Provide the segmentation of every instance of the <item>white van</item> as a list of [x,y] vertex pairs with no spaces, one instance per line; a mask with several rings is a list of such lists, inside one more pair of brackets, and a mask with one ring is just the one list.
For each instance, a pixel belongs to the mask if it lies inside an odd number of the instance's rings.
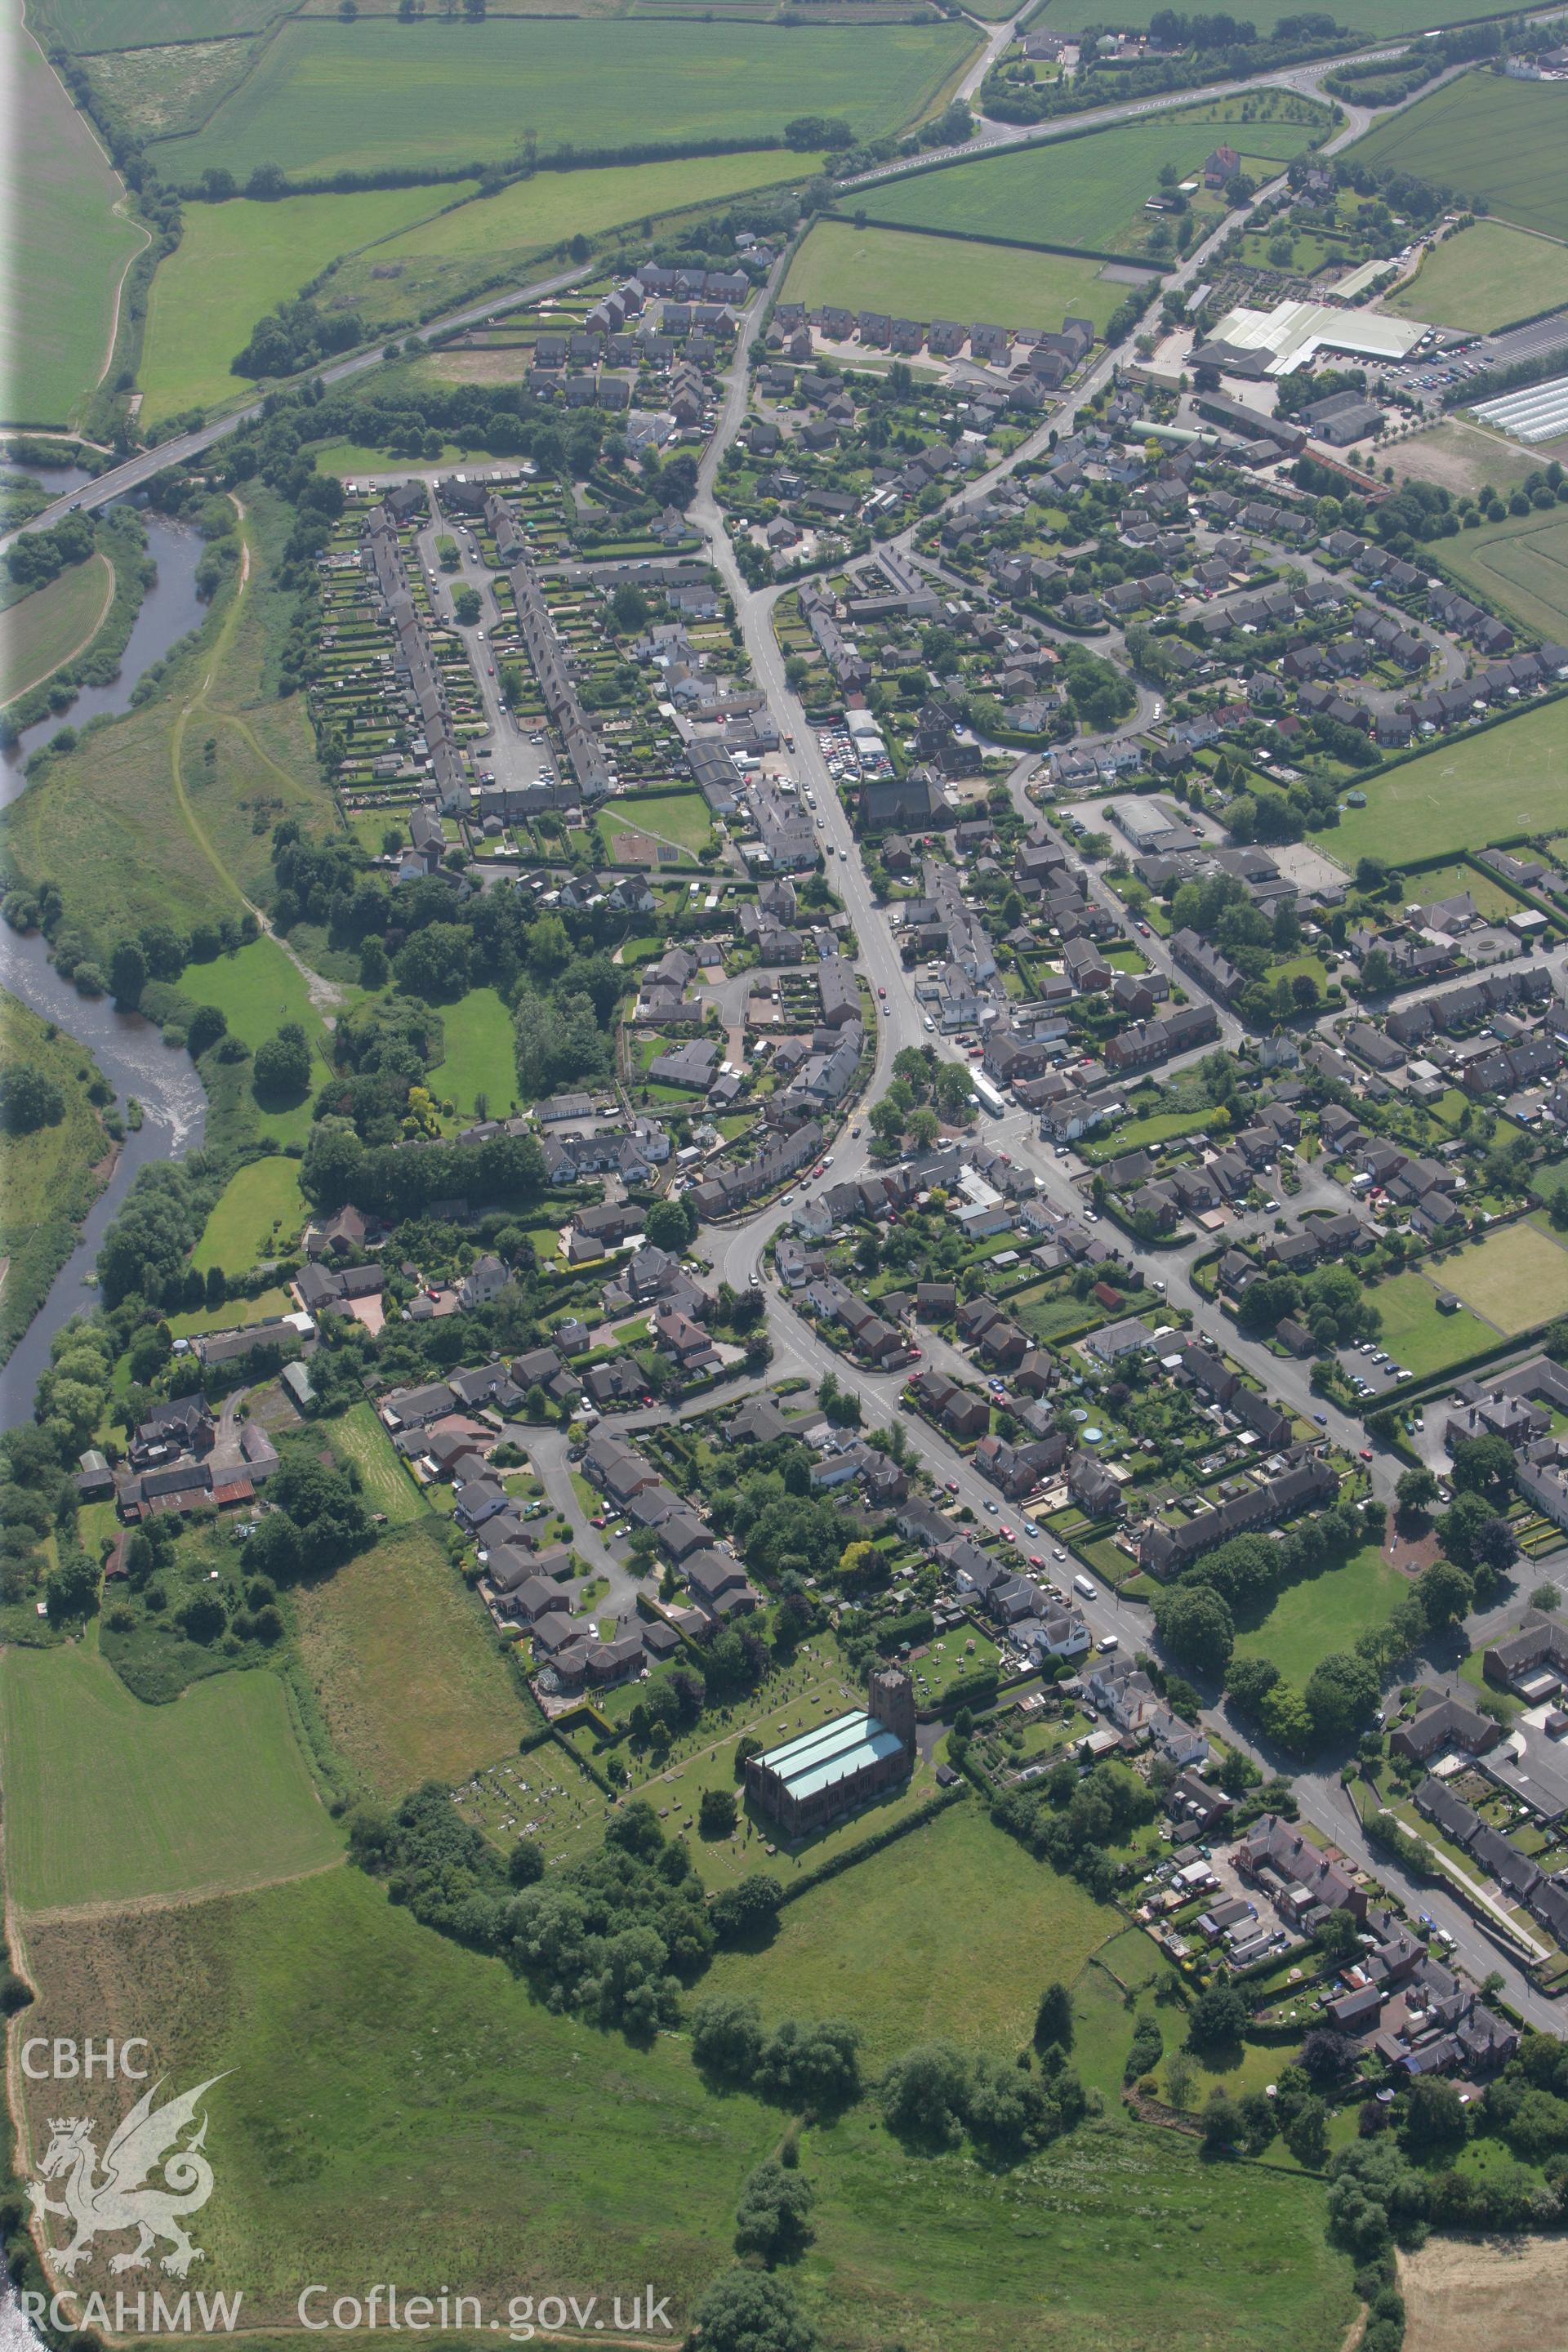
[[1073,1588],[1082,1598],[1091,1601],[1098,1599],[1098,1589],[1088,1576],[1080,1573],[1073,1579]]

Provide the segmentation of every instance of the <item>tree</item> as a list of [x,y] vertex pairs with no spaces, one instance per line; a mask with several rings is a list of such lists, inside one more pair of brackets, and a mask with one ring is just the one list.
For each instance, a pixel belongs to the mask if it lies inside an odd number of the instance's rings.
[[[1331,2027],[1312,2029],[1305,2037],[1297,2062],[1316,2090],[1330,2095],[1342,2086],[1351,2073],[1354,2055],[1353,2046],[1347,2037]],[[1335,1914],[1350,1919],[1351,1914]]]
[[146,958],[141,946],[134,940],[123,940],[114,949],[110,966],[110,982],[117,1003],[132,1010],[139,1005],[149,976]]
[[883,2080],[881,2097],[884,2119],[896,2136],[918,2145],[933,2147],[954,2146],[962,2137],[967,2117],[971,2081],[970,2061],[950,2042],[936,2041],[915,2045],[889,2067]]
[[1047,1985],[1037,2009],[1034,2031],[1034,2042],[1037,2051],[1055,2045],[1065,2051],[1072,2048],[1074,2023],[1070,1991],[1059,1979]]
[[1438,1485],[1435,1475],[1423,1465],[1403,1471],[1396,1484],[1395,1496],[1398,1511],[1402,1517],[1415,1517],[1424,1515],[1429,1505],[1438,1499]]
[[1452,1486],[1456,1494],[1489,1494],[1495,1501],[1502,1501],[1512,1490],[1515,1475],[1514,1454],[1507,1441],[1499,1435],[1456,1439],[1449,1448],[1452,1465]]
[[691,2019],[691,2047],[693,2061],[701,2073],[722,2082],[741,2084],[752,2081],[763,2046],[763,2036],[756,2001],[735,1995],[712,1994],[698,2003]]
[[1249,2014],[1244,1998],[1232,1984],[1217,1980],[1205,1987],[1194,2004],[1189,2019],[1188,2045],[1200,2054],[1240,2041]]
[[1501,1570],[1512,1563],[1517,1547],[1510,1525],[1478,1493],[1457,1494],[1453,1505],[1435,1524],[1446,1557],[1459,1567],[1472,1572],[1482,1567]]
[[721,1788],[709,1788],[702,1792],[699,1809],[699,1829],[701,1835],[709,1839],[731,1835],[737,1821],[737,1802],[733,1790]]
[[686,1211],[679,1200],[659,1199],[649,1207],[644,1220],[644,1232],[647,1243],[679,1257],[684,1251],[689,1238]]
[[1240,2111],[1222,2085],[1216,2085],[1211,2094],[1201,2117],[1204,2147],[1208,2154],[1216,2155],[1227,2152],[1244,2137],[1244,2124]]
[[544,1855],[536,1839],[524,1835],[516,1840],[508,1861],[508,1874],[513,1885],[520,1888],[537,1883],[544,1874]]
[[744,2182],[737,2213],[736,2252],[760,2254],[771,2268],[777,2262],[796,2260],[813,2240],[808,2217],[816,2197],[813,2185],[798,2169],[789,2168],[771,2158],[758,2166]]
[[479,591],[469,583],[462,583],[453,591],[452,601],[455,618],[461,626],[472,626],[481,618],[482,604]]
[[645,627],[649,616],[649,605],[644,593],[631,582],[623,582],[615,590],[611,598],[611,608],[616,627],[623,635],[635,635]]
[[1235,1624],[1230,1608],[1221,1593],[1204,1584],[1178,1587],[1161,1596],[1155,1617],[1162,1638],[1180,1660],[1198,1673],[1219,1680],[1229,1666],[1235,1644]]
[[720,2275],[704,2293],[694,2312],[694,2327],[705,2352],[816,2352],[816,2332],[800,2310],[792,2286],[784,2278],[738,2266]]
[[1301,1696],[1315,1736],[1321,1742],[1347,1739],[1376,1707],[1379,1683],[1374,1670],[1360,1657],[1345,1653],[1331,1653],[1321,1660],[1308,1680]]
[[300,1023],[288,1023],[255,1051],[252,1072],[253,1092],[265,1108],[289,1108],[302,1099],[309,1089],[311,1071],[310,1052],[305,1031]]
[[1283,2137],[1289,2151],[1303,2168],[1310,2170],[1321,2170],[1328,2156],[1328,2110],[1322,2099],[1310,2096],[1295,2112],[1284,2127]]
[[1421,1574],[1415,1591],[1429,1629],[1436,1633],[1465,1618],[1475,1598],[1470,1576],[1447,1559],[1433,1561]]
[[47,1076],[28,1063],[16,1062],[0,1066],[0,1130],[12,1135],[26,1134],[58,1123],[64,1115],[64,1097],[60,1088]]
[[1404,2127],[1405,2141],[1413,2153],[1421,2155],[1462,2145],[1467,2136],[1467,2114],[1456,2086],[1437,2076],[1420,2076],[1410,2087]]

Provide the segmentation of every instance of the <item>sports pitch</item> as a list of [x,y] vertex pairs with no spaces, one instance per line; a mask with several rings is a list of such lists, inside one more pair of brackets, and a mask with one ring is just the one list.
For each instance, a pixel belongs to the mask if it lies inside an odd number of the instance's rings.
[[1338,826],[1316,837],[1321,847],[1352,871],[1361,855],[1373,854],[1396,864],[1568,829],[1568,699],[1528,710],[1499,726],[1435,749],[1366,783],[1367,807],[1344,811]]

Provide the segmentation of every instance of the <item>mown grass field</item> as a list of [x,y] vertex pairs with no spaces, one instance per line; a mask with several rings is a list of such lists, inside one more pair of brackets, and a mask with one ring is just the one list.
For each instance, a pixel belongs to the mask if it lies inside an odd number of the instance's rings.
[[[867,210],[878,220],[915,227],[928,226],[973,236],[1008,237],[1112,252],[1136,250],[1149,225],[1142,208],[1167,162],[1189,175],[1215,144],[1219,126],[1243,154],[1285,162],[1310,144],[1314,125],[1284,120],[1283,102],[1261,98],[1220,100],[1084,136],[1066,138],[887,184],[863,194]],[[1327,117],[1314,110],[1314,122],[1326,128]]]
[[65,1108],[60,1121],[19,1137],[0,1133],[0,1255],[9,1260],[0,1295],[0,1361],[31,1319],[75,1242],[75,1227],[100,1189],[93,1171],[105,1159],[110,1146],[87,1093],[96,1069],[88,1050],[62,1031],[49,1036],[47,1025],[18,1000],[0,992],[0,1053],[6,1061],[25,1061],[48,1076],[60,1089]]
[[[590,236],[624,223],[637,223],[780,181],[798,180],[815,168],[815,159],[775,150],[621,167],[544,173],[510,184],[495,196],[458,206],[343,262],[332,278],[332,297],[346,297],[368,321],[403,320],[418,314],[431,299],[456,302],[469,284],[488,283],[504,270],[520,276],[526,259],[580,232]],[[373,278],[373,269],[396,268],[396,278]]]
[[1394,864],[1568,828],[1568,699],[1529,710],[1479,735],[1437,747],[1366,784],[1367,807],[1343,810],[1339,825],[1317,838],[1325,852],[1352,871],[1362,855],[1377,855]]
[[167,1706],[150,1707],[131,1696],[93,1646],[81,1643],[42,1651],[11,1650],[0,1673],[0,1750],[7,1795],[6,1879],[11,1898],[24,1912],[240,1888],[320,1869],[339,1855],[342,1840],[317,1793],[293,1730],[284,1684],[268,1671],[233,1672],[201,1681]]
[[611,802],[602,814],[602,824],[608,835],[619,830],[642,830],[687,851],[694,856],[714,840],[711,818],[701,793],[694,792],[628,793]]
[[[430,1777],[454,1781],[514,1750],[525,1719],[488,1618],[445,1556],[433,1515],[420,1508],[411,1486],[416,1516],[327,1580],[300,1591],[298,1601],[301,1654],[337,1750],[379,1796],[395,1799]],[[359,1458],[353,1437],[339,1423],[330,1431],[333,1442]],[[380,1475],[365,1482],[374,1508],[388,1507]]]
[[1501,221],[1484,220],[1446,240],[1426,258],[1416,277],[1381,306],[1406,317],[1452,328],[1488,332],[1568,299],[1568,247],[1527,235]]
[[31,35],[22,30],[20,0],[8,0],[0,26],[0,61],[7,87],[10,132],[0,173],[0,209],[7,226],[0,254],[0,314],[5,320],[0,361],[6,423],[64,425],[97,383],[107,362],[117,289],[125,265],[145,246],[145,236],[112,209],[123,193],[85,117],[75,109]]
[[489,1117],[508,1116],[519,1091],[516,1063],[516,1044],[511,1013],[497,990],[487,987],[471,990],[458,1003],[443,1008],[444,1059],[430,1071],[426,1083],[437,1102],[451,1099],[465,1123],[475,1115],[479,1095],[486,1097]]
[[112,568],[103,553],[94,553],[83,563],[73,565],[0,614],[0,705],[40,682],[86,646],[108,612],[114,586]]
[[[1568,509],[1508,517],[1444,542],[1446,560],[1459,582],[1498,604],[1551,642],[1563,642],[1568,635]],[[1534,463],[1542,463],[1546,453],[1531,452]]]
[[215,1264],[228,1273],[241,1273],[267,1259],[283,1256],[298,1239],[307,1213],[299,1183],[298,1162],[279,1154],[250,1162],[236,1172],[210,1213],[191,1261],[195,1270],[204,1274]]
[[1568,1255],[1555,1236],[1530,1221],[1504,1227],[1447,1258],[1441,1268],[1442,1285],[1507,1337],[1568,1312]]
[[[225,1012],[231,1031],[254,1049],[287,1022],[300,1022],[319,1050],[324,1031],[321,1018],[311,1004],[308,986],[300,971],[275,940],[265,936],[213,961],[186,966],[178,985],[195,1003],[216,1005]],[[325,1075],[324,1062],[317,1076]]]
[[230,362],[245,346],[258,320],[297,293],[334,259],[427,216],[474,184],[421,187],[358,194],[298,196],[273,203],[239,201],[190,205],[179,247],[161,263],[153,279],[139,374],[145,416],[150,423],[191,407],[207,407],[254,397],[255,382],[231,373]]
[[1127,287],[1100,278],[1100,264],[1076,257],[1031,253],[1015,248],[872,227],[861,231],[847,221],[824,221],[816,226],[791,266],[783,298],[812,306],[826,302],[920,319],[1005,320],[1011,325],[1058,329],[1065,315],[1089,318],[1100,331],[1127,294]]
[[1370,1296],[1383,1318],[1380,1344],[1410,1373],[1423,1377],[1487,1349],[1495,1341],[1498,1333],[1464,1308],[1447,1315],[1436,1310],[1437,1292],[1454,1288],[1446,1265],[1431,1277],[1415,1271],[1396,1275],[1378,1284]]
[[388,1435],[369,1401],[353,1406],[345,1413],[319,1424],[337,1453],[358,1466],[368,1507],[384,1516],[394,1527],[412,1524],[430,1517],[430,1507],[393,1447]]
[[1268,1658],[1288,1680],[1302,1685],[1324,1655],[1352,1649],[1357,1633],[1385,1620],[1409,1588],[1408,1580],[1384,1561],[1375,1544],[1363,1547],[1342,1564],[1284,1588],[1262,1620],[1237,1632],[1237,1654]]
[[215,163],[243,178],[262,161],[298,173],[374,169],[395,147],[404,166],[445,166],[520,154],[527,131],[537,131],[541,151],[776,134],[798,114],[835,114],[864,135],[894,131],[920,116],[974,44],[969,28],[949,24],[851,28],[622,23],[610,41],[594,26],[569,20],[494,20],[477,25],[370,21],[346,26],[317,20],[284,26],[247,79],[194,137],[160,142],[153,151],[163,175],[184,184]]
[[[1480,71],[1461,76],[1371,132],[1348,152],[1355,161],[1380,170],[1406,172],[1452,189],[1460,199],[1485,198],[1492,215],[1559,237],[1568,221],[1568,142],[1563,136],[1560,90],[1551,84],[1519,81]],[[1552,256],[1542,255],[1542,268],[1550,267]]]
[[941,2035],[975,2048],[1011,2053],[1028,2040],[1040,1994],[1053,1978],[1071,1981],[1091,1952],[1117,1931],[1121,1922],[1081,1887],[1031,1858],[971,1801],[951,1810],[783,1910],[776,1936],[765,1952],[721,1955],[707,1981],[721,1990],[755,1994],[769,2021],[787,2015],[849,2017],[863,2028],[871,2055],[883,2063],[915,2041]]

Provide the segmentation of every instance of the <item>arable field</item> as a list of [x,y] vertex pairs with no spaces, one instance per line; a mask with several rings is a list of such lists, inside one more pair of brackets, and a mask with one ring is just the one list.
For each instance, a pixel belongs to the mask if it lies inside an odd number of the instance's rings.
[[1188,175],[1213,148],[1219,125],[1244,156],[1286,162],[1310,145],[1315,130],[1328,128],[1324,110],[1294,101],[1310,121],[1286,120],[1285,100],[1258,99],[1220,100],[1089,134],[1056,139],[1026,149],[926,173],[866,191],[859,199],[877,221],[912,227],[930,226],[963,235],[1015,238],[1107,252],[1131,251],[1149,224],[1142,208],[1168,162]]
[[[493,197],[460,205],[346,260],[333,272],[330,298],[348,299],[368,322],[400,321],[418,315],[437,297],[447,306],[459,301],[468,287],[492,283],[502,271],[520,278],[528,258],[580,232],[590,236],[625,223],[652,221],[701,203],[810,175],[816,159],[772,150],[615,168],[544,172],[510,183]],[[448,190],[428,191],[449,202]]]
[[1509,1337],[1568,1312],[1568,1253],[1555,1236],[1531,1222],[1509,1225],[1447,1258],[1440,1271],[1443,1284],[1501,1334]]
[[1269,1659],[1288,1680],[1301,1685],[1326,1654],[1352,1649],[1356,1634],[1386,1620],[1409,1589],[1408,1580],[1384,1560],[1377,1546],[1368,1544],[1342,1563],[1282,1589],[1260,1622],[1237,1632],[1237,1654]]
[[223,1891],[297,1875],[333,1862],[342,1840],[312,1783],[294,1732],[283,1682],[268,1670],[234,1671],[200,1681],[166,1706],[150,1706],[132,1697],[95,1648],[83,1642],[44,1651],[11,1650],[0,1674],[0,1750],[7,1794],[6,1880],[11,1899],[25,1912]]
[[471,190],[471,183],[455,187],[420,187],[361,194],[298,196],[277,202],[236,201],[189,205],[180,245],[158,268],[152,289],[139,375],[145,419],[153,423],[175,412],[254,397],[254,381],[233,374],[229,367],[261,317],[294,296],[335,258],[406,227]]
[[237,1171],[211,1212],[193,1256],[194,1269],[204,1274],[216,1264],[229,1274],[243,1273],[263,1261],[286,1255],[299,1237],[307,1213],[300,1188],[297,1161],[279,1154],[251,1162]]
[[1529,710],[1479,735],[1444,744],[1367,783],[1365,809],[1343,811],[1340,825],[1318,837],[1318,845],[1349,870],[1367,853],[1394,862],[1479,848],[1493,843],[1568,828],[1568,700]]
[[59,667],[84,649],[106,616],[114,591],[113,569],[103,553],[95,553],[84,562],[70,566],[0,614],[0,706],[49,677]]
[[1437,1292],[1451,1289],[1447,1265],[1430,1277],[1416,1270],[1397,1275],[1379,1283],[1369,1295],[1383,1318],[1380,1343],[1404,1370],[1418,1377],[1434,1374],[1491,1346],[1499,1334],[1464,1308],[1447,1315],[1437,1311]]
[[1487,333],[1568,299],[1568,247],[1525,233],[1500,221],[1484,220],[1448,238],[1426,257],[1417,276],[1384,302],[1382,308],[1424,322]]
[[[525,1722],[510,1675],[487,1617],[446,1556],[433,1515],[420,1509],[417,1520],[385,1535],[378,1545],[297,1597],[301,1653],[336,1749],[379,1796],[395,1800],[430,1777],[452,1782],[515,1748]],[[373,1508],[387,1508],[380,1480],[366,1480]],[[340,1423],[330,1433],[339,1448],[358,1455]]]
[[859,230],[846,221],[818,223],[793,261],[783,297],[813,307],[825,302],[854,309],[879,309],[926,321],[934,317],[1005,320],[1010,325],[1058,329],[1065,315],[1089,318],[1100,331],[1126,296],[1127,287],[1103,278],[1094,260],[875,227]]
[[1415,2255],[1398,2255],[1399,2288],[1406,2305],[1406,2352],[1516,2352],[1517,2347],[1547,2344],[1558,2330],[1568,2288],[1568,2245],[1554,2236],[1485,2242],[1434,2238]]
[[427,1085],[437,1102],[451,1099],[465,1125],[476,1115],[478,1097],[485,1096],[489,1118],[507,1116],[519,1092],[516,1061],[516,1042],[510,1012],[495,988],[473,989],[458,1003],[443,1008],[444,1059],[428,1073]]
[[[1483,198],[1493,215],[1560,237],[1568,220],[1568,141],[1564,140],[1560,90],[1552,84],[1519,81],[1477,71],[1446,84],[1357,142],[1348,156],[1380,171],[1405,172],[1454,191],[1460,200]],[[1543,253],[1542,267],[1550,267],[1554,257]]]
[[859,136],[893,131],[921,116],[974,44],[969,27],[947,24],[858,28],[622,23],[609,41],[595,26],[569,20],[493,20],[476,25],[304,22],[284,26],[247,79],[194,137],[161,142],[152,150],[165,178],[185,184],[214,164],[243,177],[262,162],[309,173],[376,169],[394,147],[403,166],[447,167],[519,154],[531,130],[547,153],[569,145],[601,150],[646,142],[776,135],[792,117],[819,112],[847,120]]
[[100,1190],[100,1169],[111,1147],[87,1093],[98,1072],[88,1050],[63,1031],[54,1031],[16,999],[0,992],[0,1052],[7,1062],[26,1062],[53,1081],[63,1099],[60,1120],[19,1136],[0,1134],[0,1254],[8,1261],[0,1292],[0,1361],[8,1353],[46,1296],[49,1284],[75,1244],[75,1227]]
[[[1445,558],[1460,583],[1499,604],[1551,643],[1568,638],[1568,509],[1508,517],[1444,542]],[[1545,462],[1544,452],[1531,452],[1535,466]]]
[[22,30],[20,0],[9,0],[0,22],[0,63],[7,87],[9,128],[0,184],[0,215],[7,224],[0,271],[0,311],[5,323],[0,355],[5,423],[64,425],[100,378],[108,360],[118,288],[126,265],[146,245],[145,234],[114,210],[123,193],[84,115],[75,108],[29,32]]
[[721,1955],[707,1981],[720,1990],[755,1994],[768,2021],[785,2015],[852,2018],[864,2030],[871,2055],[882,2063],[914,2042],[941,2035],[973,2047],[1009,2053],[1027,2042],[1039,1993],[1052,1978],[1070,1982],[1092,1951],[1120,1930],[1121,1920],[1074,1882],[1033,1859],[970,1799],[792,1904],[780,1914],[777,1935],[764,1952]]

